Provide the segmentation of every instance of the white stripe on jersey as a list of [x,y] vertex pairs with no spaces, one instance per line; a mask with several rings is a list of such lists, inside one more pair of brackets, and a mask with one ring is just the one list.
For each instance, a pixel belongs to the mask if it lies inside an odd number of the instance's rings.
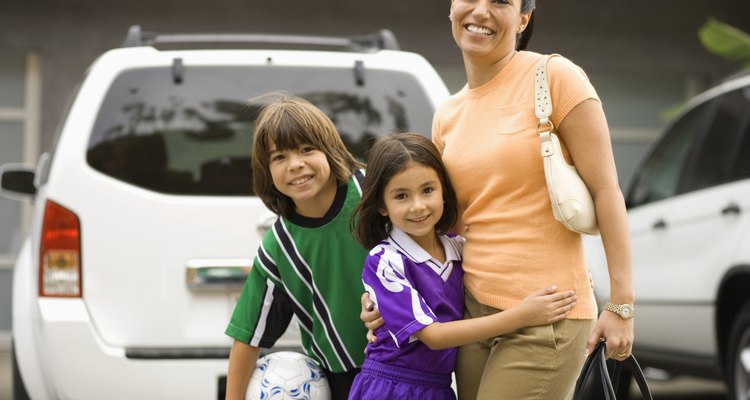
[[420,300],[420,296],[405,276],[403,260],[402,256],[387,245],[379,245],[374,249],[384,249],[383,253],[380,258],[376,274],[382,285],[391,292],[398,293],[408,289],[411,297],[411,302],[412,312],[416,320],[423,325],[429,325],[435,321],[423,311]]
[[[354,361],[336,328],[332,319],[332,314],[325,300],[316,285],[313,276],[312,269],[307,262],[302,256],[298,249],[294,238],[288,230],[287,226],[283,222],[279,224],[274,224],[273,231],[279,245],[285,256],[299,278],[312,293],[313,297],[317,297],[325,309],[328,318],[323,317],[318,309],[313,303],[313,309],[319,319],[326,327],[324,331],[341,366],[347,367],[347,365],[357,366]],[[277,225],[280,225],[292,246],[297,259],[299,259],[302,265],[299,265],[289,253],[276,228]],[[329,335],[329,329],[332,331],[339,345],[343,351],[344,355],[350,364],[346,364],[337,350],[333,340]],[[309,282],[301,275],[300,268],[305,268],[310,276],[311,282]]]
[[273,303],[273,293],[275,286],[272,280],[266,278],[266,291],[260,316],[254,334],[249,343],[252,346],[259,347],[260,341],[262,340],[266,327],[267,317]]

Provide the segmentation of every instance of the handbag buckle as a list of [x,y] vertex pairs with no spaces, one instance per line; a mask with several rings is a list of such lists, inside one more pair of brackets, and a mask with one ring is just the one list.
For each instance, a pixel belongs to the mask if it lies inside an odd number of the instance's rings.
[[554,129],[554,125],[548,118],[544,118],[539,120],[539,122],[536,129],[536,134],[539,135],[541,131],[542,132],[546,131],[551,133]]

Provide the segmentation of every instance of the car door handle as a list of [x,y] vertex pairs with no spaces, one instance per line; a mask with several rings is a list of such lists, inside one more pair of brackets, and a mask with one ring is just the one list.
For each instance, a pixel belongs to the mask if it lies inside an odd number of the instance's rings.
[[726,216],[727,215],[737,215],[741,213],[741,209],[737,203],[732,202],[726,206],[721,210],[721,214]]
[[237,290],[243,287],[252,266],[252,261],[249,259],[194,259],[188,261],[186,268],[186,283],[189,289],[194,290]]
[[653,223],[652,228],[655,230],[661,230],[666,229],[667,225],[666,221],[662,219],[660,219]]

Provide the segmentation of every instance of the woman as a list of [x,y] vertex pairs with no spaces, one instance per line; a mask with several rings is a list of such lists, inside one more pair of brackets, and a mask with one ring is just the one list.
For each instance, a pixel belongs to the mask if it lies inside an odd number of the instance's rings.
[[434,118],[433,136],[455,188],[462,211],[463,228],[456,231],[466,238],[464,258],[465,318],[475,318],[512,308],[539,284],[555,284],[562,290],[574,289],[578,297],[577,304],[566,319],[547,326],[527,328],[489,340],[461,347],[456,365],[459,399],[553,399],[570,398],[585,356],[602,337],[607,339],[607,356],[620,360],[630,356],[634,334],[632,315],[614,313],[622,309],[632,309],[634,298],[632,286],[630,244],[624,200],[618,184],[608,129],[601,103],[583,71],[560,55],[550,58],[547,64],[553,111],[550,119],[557,129],[568,162],[575,165],[593,196],[602,239],[608,262],[611,287],[608,309],[597,318],[597,311],[580,236],[568,230],[554,219],[544,178],[534,105],[534,68],[544,56],[524,50],[532,33],[534,0],[452,0],[450,15],[453,36],[462,53],[468,81],[464,88],[439,107]]

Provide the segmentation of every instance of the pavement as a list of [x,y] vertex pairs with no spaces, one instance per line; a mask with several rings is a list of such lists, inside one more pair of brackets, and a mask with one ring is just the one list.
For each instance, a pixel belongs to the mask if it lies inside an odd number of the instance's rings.
[[[727,397],[724,385],[720,382],[684,377],[678,377],[668,381],[649,381],[649,386],[655,400],[726,400]],[[0,400],[11,400],[11,374],[10,341],[6,338],[0,337]],[[641,399],[640,394],[634,390],[632,400],[637,400]]]

